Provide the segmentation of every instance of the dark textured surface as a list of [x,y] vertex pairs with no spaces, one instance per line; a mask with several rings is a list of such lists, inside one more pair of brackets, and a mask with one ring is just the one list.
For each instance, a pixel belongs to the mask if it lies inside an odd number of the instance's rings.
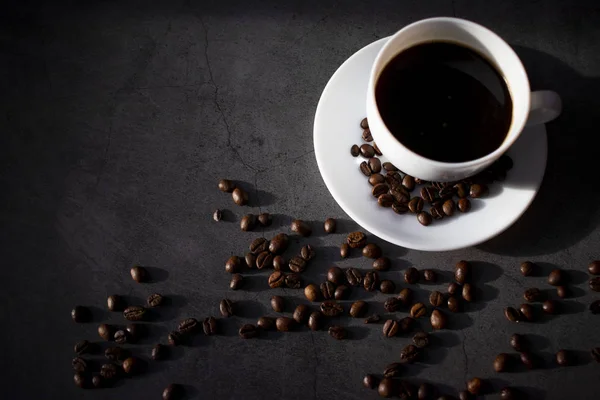
[[[386,365],[397,360],[409,338],[383,339],[380,327],[341,317],[336,323],[349,326],[350,340],[336,342],[325,332],[272,333],[250,342],[237,338],[237,327],[270,312],[269,297],[280,293],[288,303],[286,313],[303,300],[300,291],[267,289],[266,272],[248,274],[246,290],[230,292],[223,262],[232,254],[244,255],[248,243],[261,232],[240,232],[238,222],[243,213],[265,211],[276,214],[274,225],[263,233],[268,237],[286,229],[292,217],[313,221],[314,235],[294,242],[288,257],[304,243],[314,244],[318,254],[305,274],[307,281],[321,282],[331,263],[368,269],[368,261],[357,257],[339,263],[337,247],[345,232],[356,228],[338,207],[320,177],[313,154],[312,125],[317,99],[330,76],[351,53],[415,20],[431,16],[456,15],[485,24],[513,44],[529,70],[533,89],[554,89],[563,96],[564,114],[548,127],[550,150],[547,174],[539,196],[524,217],[504,234],[478,247],[449,253],[425,253],[396,248],[373,238],[393,260],[392,271],[380,274],[402,286],[401,273],[409,265],[440,269],[443,283],[416,286],[417,298],[425,301],[430,290],[446,288],[451,267],[459,259],[475,260],[478,301],[461,314],[451,316],[449,329],[435,334],[425,359],[406,370],[407,380],[434,382],[446,393],[455,395],[473,375],[488,379],[496,393],[504,385],[516,385],[534,398],[597,399],[599,365],[591,363],[589,348],[600,345],[598,318],[586,310],[597,296],[588,290],[586,264],[598,254],[600,193],[597,187],[597,116],[600,103],[600,12],[597,1],[405,1],[203,2],[199,1],[73,2],[43,6],[20,1],[18,6],[3,6],[0,45],[2,119],[0,123],[0,254],[1,399],[126,399],[157,398],[169,382],[183,383],[191,399],[352,399],[377,397],[361,386],[364,373],[381,374]],[[171,303],[157,312],[148,339],[131,348],[148,361],[152,344],[166,341],[166,335],[184,317],[218,316],[219,299],[227,296],[238,303],[239,316],[220,321],[222,335],[196,338],[192,346],[177,348],[167,362],[149,362],[146,374],[118,382],[114,388],[84,391],[73,386],[71,363],[73,343],[81,339],[97,340],[96,327],[100,321],[124,325],[121,315],[106,311],[106,295],[123,294],[131,304],[141,304],[152,291],[170,297]],[[504,306],[520,304],[524,287],[550,288],[543,277],[522,278],[517,267],[526,257],[541,264],[545,275],[556,265],[569,271],[574,297],[562,302],[563,313],[528,325],[509,324],[501,314]],[[511,352],[507,339],[514,332],[526,333],[535,343],[534,352],[546,360],[544,369],[495,374],[492,365],[496,353]],[[251,206],[240,208],[215,187],[220,177],[234,179],[250,192]],[[141,285],[130,280],[128,269],[135,263],[152,266],[158,282]],[[94,323],[74,324],[68,314],[75,304],[93,307]],[[551,360],[559,348],[576,351],[577,366],[558,368]],[[352,297],[367,299],[371,310],[382,311],[383,295],[354,290]],[[340,218],[339,234],[324,236],[321,223],[327,217]],[[211,215],[216,207],[226,209],[224,221],[215,224]]]

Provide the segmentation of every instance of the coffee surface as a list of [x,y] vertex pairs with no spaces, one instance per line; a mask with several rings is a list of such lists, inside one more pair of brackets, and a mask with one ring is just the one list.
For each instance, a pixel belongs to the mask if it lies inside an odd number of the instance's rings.
[[395,56],[384,68],[376,84],[376,102],[383,120],[387,127],[398,140],[412,151],[429,159],[446,162],[463,162],[480,158],[496,150],[504,141],[512,120],[512,102],[508,87],[503,77],[491,63],[475,51],[457,44],[446,42],[431,42],[420,44],[407,49]]

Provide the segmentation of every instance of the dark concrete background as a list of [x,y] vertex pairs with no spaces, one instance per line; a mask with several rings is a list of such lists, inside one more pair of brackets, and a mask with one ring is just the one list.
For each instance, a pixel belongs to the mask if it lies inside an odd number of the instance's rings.
[[[289,311],[304,300],[300,291],[267,289],[265,272],[247,274],[247,290],[230,292],[223,262],[232,254],[244,254],[251,239],[286,230],[291,217],[314,221],[315,234],[307,240],[295,240],[289,255],[305,242],[316,246],[319,255],[305,275],[307,281],[320,282],[330,264],[368,268],[368,261],[356,257],[340,263],[336,250],[345,233],[358,228],[339,208],[322,182],[313,153],[312,126],[316,103],[329,77],[348,56],[376,39],[390,35],[406,24],[425,17],[457,15],[489,26],[517,48],[529,71],[533,89],[553,89],[562,95],[565,113],[548,127],[550,150],[547,174],[538,197],[524,217],[504,234],[476,248],[444,253],[426,253],[397,248],[373,238],[394,259],[394,268],[384,275],[400,284],[403,269],[412,264],[441,270],[443,283],[416,287],[418,298],[425,299],[430,289],[446,287],[453,264],[461,258],[475,262],[479,301],[451,319],[450,329],[438,333],[424,361],[407,369],[406,377],[413,382],[429,381],[453,396],[472,375],[488,379],[493,392],[508,384],[521,388],[533,399],[598,398],[600,365],[591,362],[589,348],[600,345],[598,317],[586,311],[591,300],[599,298],[588,290],[586,264],[599,256],[598,123],[600,83],[600,10],[597,1],[312,1],[187,1],[69,1],[43,5],[28,2],[4,3],[0,16],[1,115],[0,124],[0,328],[0,399],[156,399],[169,382],[185,383],[190,399],[339,399],[377,398],[360,384],[364,373],[381,373],[385,365],[398,359],[399,350],[410,338],[383,339],[380,328],[341,318],[338,323],[350,326],[351,340],[336,343],[324,332],[271,333],[257,340],[243,341],[237,337],[238,326],[269,312],[268,300],[274,293],[286,296]],[[171,297],[171,305],[160,310],[151,325],[151,337],[131,349],[142,358],[184,317],[218,315],[218,301],[225,296],[239,303],[239,316],[221,322],[223,335],[198,338],[191,347],[177,348],[168,362],[150,363],[147,373],[103,390],[80,390],[73,385],[71,363],[73,343],[81,339],[98,340],[95,330],[100,320],[123,325],[122,316],[105,311],[105,298],[112,293],[126,295],[133,304],[155,291]],[[524,279],[517,270],[524,258],[538,262],[544,275],[555,265],[569,271],[574,297],[561,303],[562,314],[527,325],[509,324],[501,314],[504,306],[520,304],[524,287],[550,289],[543,276]],[[492,360],[498,352],[511,352],[507,338],[516,331],[529,335],[545,368],[501,374],[493,373]],[[262,232],[242,233],[237,225],[242,214],[261,210],[277,215],[273,227]],[[233,178],[250,192],[252,206],[240,208],[215,187],[221,177]],[[129,279],[129,268],[136,263],[152,266],[158,282],[140,285]],[[94,323],[74,324],[68,313],[76,303],[93,307]],[[552,354],[562,348],[577,352],[577,366],[559,369],[552,362]],[[356,290],[352,298],[367,298],[373,311],[382,311],[383,295]],[[325,236],[320,222],[330,216],[340,219],[340,234]],[[227,209],[225,222],[212,222],[212,211],[218,207]]]

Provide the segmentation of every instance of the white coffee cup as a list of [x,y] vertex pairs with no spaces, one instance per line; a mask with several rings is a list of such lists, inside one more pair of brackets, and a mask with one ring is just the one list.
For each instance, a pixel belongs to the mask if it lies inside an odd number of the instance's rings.
[[[520,60],[511,47],[497,35],[485,27],[469,21],[455,18],[439,17],[419,21],[405,27],[390,38],[377,55],[370,74],[366,105],[369,127],[376,143],[388,160],[405,173],[429,181],[454,181],[474,175],[487,167],[500,157],[517,139],[526,125],[545,123],[555,118],[560,114],[562,106],[561,99],[555,92],[547,91],[531,92],[527,74]],[[483,157],[465,162],[453,163],[432,160],[415,153],[403,145],[387,128],[383,121],[376,104],[375,89],[377,81],[384,67],[398,54],[404,50],[415,45],[433,41],[443,41],[461,44],[478,52],[491,62],[505,78],[511,95],[513,107],[511,125],[504,141],[501,146],[491,153]]]

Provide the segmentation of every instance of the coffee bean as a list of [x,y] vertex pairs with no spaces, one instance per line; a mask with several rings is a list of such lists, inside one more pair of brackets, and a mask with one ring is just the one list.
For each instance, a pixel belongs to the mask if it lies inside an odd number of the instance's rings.
[[460,284],[464,284],[466,282],[470,279],[470,272],[471,268],[469,263],[467,261],[461,260],[456,264],[454,272],[454,277],[456,282]]
[[328,330],[329,335],[333,338],[337,340],[342,340],[346,338],[347,336],[347,332],[345,328],[341,326],[330,326]]
[[94,352],[96,346],[93,345],[93,344],[86,340],[82,340],[82,341],[77,342],[74,347],[74,352],[80,355],[85,354],[89,354]]
[[380,257],[373,261],[373,262],[372,266],[374,270],[381,271],[386,271],[390,269],[391,263],[390,259],[387,257]]
[[472,185],[471,185],[469,194],[471,198],[480,198],[486,196],[488,193],[488,187],[484,184],[474,184]]
[[277,331],[282,332],[287,332],[293,329],[295,321],[291,318],[287,317],[278,317],[276,320],[276,327]]
[[441,189],[440,187],[438,194],[440,199],[451,199],[455,192],[455,189],[452,184],[444,184],[444,185]]
[[103,340],[108,341],[112,339],[113,338],[114,330],[110,325],[104,324],[100,324],[97,330],[99,335]]
[[163,302],[163,296],[157,293],[153,293],[155,294],[151,294],[147,299],[147,302],[148,306],[153,307],[159,307]]
[[260,225],[264,227],[267,227],[271,225],[272,223],[272,216],[268,213],[260,213],[257,219]]
[[375,154],[374,147],[368,144],[362,144],[360,147],[360,151],[361,155],[365,158],[370,158],[374,156]]
[[530,322],[534,320],[534,311],[532,306],[526,303],[520,305],[519,309],[520,315],[519,319],[523,319]]
[[240,221],[240,229],[243,231],[251,231],[255,228],[257,223],[256,216],[252,214],[245,214]]
[[308,322],[308,326],[312,331],[316,331],[320,329],[321,329],[322,324],[322,320],[323,318],[321,313],[316,311],[310,314]]
[[210,317],[205,318],[202,324],[204,334],[208,336],[216,334],[218,330],[217,321],[214,317],[210,316]]
[[128,337],[128,342],[130,343],[134,343],[138,341],[143,337],[145,336],[146,332],[146,325],[142,324],[132,323],[134,324],[129,324],[126,326],[126,330]]
[[398,168],[393,165],[392,163],[388,162],[384,162],[383,165],[382,164],[384,170],[389,172],[394,171],[398,171]]
[[545,313],[550,314],[555,314],[557,310],[555,309],[557,308],[556,303],[552,300],[547,300],[542,304],[542,308]]
[[81,388],[85,388],[86,387],[86,383],[84,375],[81,373],[78,372],[74,374],[74,381],[75,385]]
[[362,255],[365,257],[373,259],[377,259],[382,256],[381,255],[382,252],[380,247],[376,244],[372,243],[368,243],[362,250]]
[[248,194],[247,192],[240,188],[235,188],[232,192],[232,198],[235,204],[241,206],[243,206],[247,204],[249,199]]
[[325,301],[321,303],[320,309],[323,315],[330,317],[334,317],[339,315],[343,313],[344,310],[342,305],[333,301]]
[[291,229],[292,231],[299,234],[304,237],[307,237],[311,235],[312,231],[311,227],[304,221],[302,220],[297,219],[293,221],[292,220]]
[[523,296],[524,298],[527,302],[537,302],[542,301],[544,300],[546,296],[545,295],[540,289],[536,288],[530,288],[525,291]]
[[592,314],[600,314],[600,300],[596,300],[590,304],[589,308]]
[[454,201],[451,199],[449,199],[444,202],[442,207],[443,209],[444,214],[448,216],[452,216],[453,215],[456,208]]
[[379,184],[383,184],[386,182],[384,176],[379,173],[375,173],[377,174],[372,174],[370,175],[368,180],[371,185],[374,186],[378,185]]
[[177,331],[173,331],[168,334],[168,341],[169,345],[173,346],[177,346],[181,345],[185,342],[185,338],[183,334]]
[[272,296],[270,302],[272,308],[275,312],[279,312],[279,313],[283,312],[284,308],[284,299],[280,296]]
[[565,350],[559,350],[556,354],[556,361],[558,365],[563,366],[567,366],[571,364],[571,358],[569,353]]
[[297,273],[301,273],[302,272],[306,269],[307,263],[303,258],[299,256],[294,256],[289,262],[288,266],[290,270]]
[[435,307],[441,307],[444,301],[444,296],[441,292],[437,291],[434,291],[430,293],[429,300],[430,304]]
[[382,280],[380,284],[379,289],[382,293],[386,294],[390,294],[395,292],[396,287],[393,281],[389,280]]
[[397,392],[397,386],[395,381],[390,378],[383,378],[380,382],[378,386],[378,392],[379,396],[386,398],[389,398],[395,396]]
[[250,339],[258,337],[259,333],[259,331],[255,325],[249,324],[245,324],[240,327],[239,332],[238,331],[239,335],[242,339]]
[[367,237],[366,236],[363,232],[358,231],[350,233],[347,237],[347,241],[348,245],[352,248],[361,248],[365,246]]
[[402,304],[401,300],[395,297],[389,297],[384,303],[384,309],[388,312],[396,312],[401,308]]
[[91,313],[89,309],[85,307],[81,306],[77,306],[72,309],[71,314],[72,320],[78,323],[87,322],[91,321]]
[[493,367],[496,372],[505,372],[507,369],[509,365],[511,360],[509,355],[505,353],[502,353],[497,356],[496,357],[493,364]]
[[408,306],[411,302],[413,293],[411,289],[409,288],[403,288],[400,292],[397,298],[404,306]]
[[500,399],[503,400],[516,400],[520,398],[520,396],[518,392],[514,389],[509,387],[504,387],[500,392]]
[[519,311],[512,307],[509,307],[505,308],[504,313],[505,317],[511,322],[520,322],[521,318]]
[[284,257],[280,255],[276,255],[278,256],[273,257],[273,267],[276,271],[280,271],[284,270],[287,264],[287,263]]
[[415,303],[411,308],[410,313],[413,318],[419,318],[426,315],[427,314],[427,310],[426,306],[422,303]]
[[535,264],[529,261],[526,261],[522,263],[520,267],[520,270],[523,276],[529,276],[533,274],[535,266]]
[[420,213],[423,209],[423,199],[419,197],[414,197],[408,202],[408,207],[411,212],[416,214]]
[[178,329],[180,333],[187,334],[193,334],[199,331],[200,325],[198,321],[194,318],[187,318],[183,320],[178,324]]
[[168,351],[167,347],[161,344],[157,344],[152,348],[151,355],[152,359],[155,360],[161,360],[165,359]]
[[334,299],[337,300],[344,300],[348,297],[350,290],[347,286],[343,285],[339,285],[335,290],[334,295]]
[[381,319],[380,315],[376,314],[373,314],[365,319],[364,322],[365,324],[378,323]]
[[427,212],[424,211],[417,214],[417,219],[421,225],[426,226],[430,225],[432,221],[432,215]]
[[382,156],[382,154],[381,150],[380,150],[375,142],[373,142],[373,148],[376,155],[381,156]]
[[240,289],[243,285],[243,276],[238,273],[236,273],[232,275],[232,278],[230,282],[230,287],[232,290],[236,290]]
[[324,223],[324,231],[327,233],[335,233],[337,228],[337,224],[335,219],[333,218],[327,218]]
[[452,282],[450,283],[449,283],[447,291],[450,295],[454,295],[458,293],[460,289],[461,290],[462,290],[460,286],[456,282]]
[[469,212],[471,208],[471,203],[469,199],[465,198],[460,198],[457,203],[457,207],[460,212],[465,213]]
[[376,271],[370,271],[365,274],[363,281],[363,285],[366,291],[367,291],[371,292],[376,290],[379,284],[379,279],[378,275]]
[[320,289],[324,299],[329,300],[329,299],[333,299],[335,295],[335,290],[336,288],[334,284],[329,281],[325,281],[327,282],[323,282],[320,286]]
[[101,368],[100,373],[102,377],[108,380],[110,380],[116,378],[118,373],[118,370],[116,365],[108,363],[101,365]]
[[366,302],[361,300],[357,301],[355,301],[351,306],[349,311],[349,315],[354,318],[358,318],[362,317],[366,313],[368,306]]
[[402,180],[402,186],[407,190],[410,192],[414,190],[415,186],[415,182],[414,177],[413,177],[409,175],[405,175],[403,179]]
[[110,347],[105,350],[104,354],[106,358],[112,361],[121,361],[128,357],[130,353],[126,350],[120,347]]
[[410,284],[414,284],[418,282],[419,278],[419,274],[418,270],[414,267],[409,267],[404,273],[404,279],[406,283]]
[[467,381],[467,389],[471,394],[476,395],[480,394],[483,384],[481,379],[476,377]]
[[403,367],[401,363],[393,363],[388,365],[387,365],[383,372],[383,376],[387,378],[399,377],[401,376],[403,371],[402,370]]
[[437,197],[437,190],[433,187],[423,187],[420,192],[420,195],[423,200],[428,203],[432,203]]
[[437,275],[435,271],[430,269],[427,269],[423,271],[424,279],[427,282],[436,282],[437,278]]
[[232,193],[235,188],[235,184],[230,180],[227,179],[223,179],[219,181],[218,186],[219,190],[225,192]]
[[594,275],[600,275],[600,260],[594,260],[596,261],[592,261],[588,266],[588,270],[589,274]]
[[592,357],[592,359],[598,363],[600,363],[600,347],[595,347],[597,348],[593,348],[590,353]]
[[295,309],[292,317],[298,324],[302,324],[306,323],[309,316],[310,310],[308,306],[304,304],[299,304]]
[[409,210],[408,202],[408,198],[399,192],[393,189],[390,193],[394,199],[394,201],[392,205],[392,210],[396,213],[400,215],[406,214]]
[[526,351],[529,346],[526,340],[522,335],[518,334],[513,334],[511,337],[509,342],[511,347],[515,350],[519,352],[521,352]]
[[273,254],[268,251],[264,251],[259,254],[258,255],[256,259],[256,268],[260,270],[266,268],[271,268],[273,265],[273,258],[274,258]]
[[559,269],[555,269],[550,272],[550,273],[548,277],[548,282],[550,285],[557,286],[563,283],[563,279],[564,280],[562,271]]
[[445,215],[443,211],[443,208],[441,204],[433,204],[430,209],[430,213],[433,219],[438,220],[443,219]]
[[105,383],[103,378],[99,375],[94,375],[92,379],[92,384],[95,388],[99,388],[103,387]]
[[359,168],[362,173],[366,176],[368,177],[371,175],[371,171],[369,166],[367,162],[365,161],[364,161],[360,163]]
[[128,342],[128,340],[127,333],[123,330],[119,330],[115,332],[114,337],[114,341],[119,344],[124,344]]
[[219,306],[221,314],[224,317],[229,317],[234,315],[234,304],[231,300],[227,299],[222,299]]
[[468,195],[467,188],[466,184],[463,182],[459,182],[454,185],[453,188],[455,192],[460,199],[464,198]]
[[275,318],[264,316],[263,316],[259,318],[257,322],[257,326],[262,329],[267,331],[276,329],[275,328]]
[[242,267],[241,259],[237,256],[231,256],[227,261],[225,265],[225,271],[229,273],[237,273],[241,271],[241,265]]
[[382,207],[387,207],[385,208],[391,207],[394,203],[394,198],[389,194],[383,194],[378,197],[378,204]]
[[284,274],[280,271],[273,271],[275,272],[271,273],[268,279],[268,284],[271,289],[281,287],[283,286],[285,282],[285,278]]
[[435,309],[431,314],[430,319],[431,325],[434,330],[440,330],[445,328],[447,321],[445,314],[444,314],[439,310]]
[[557,293],[558,297],[563,298],[563,299],[568,297],[570,293],[568,288],[565,286],[558,286],[557,289]]
[[245,255],[244,259],[246,266],[250,269],[252,269],[256,267],[256,262],[257,256],[251,252],[250,252]]
[[409,344],[402,349],[400,353],[400,362],[403,363],[413,363],[418,359],[420,355],[420,351],[419,348],[414,345],[410,344]]
[[389,187],[386,183],[380,183],[373,186],[372,191],[372,195],[377,198],[382,195],[388,193]]
[[347,243],[343,243],[340,247],[340,257],[343,258],[347,258],[349,255],[350,251],[350,247]]
[[333,266],[328,270],[327,275],[327,280],[333,283],[334,284],[338,285],[344,282],[345,281],[345,277],[344,273],[341,268],[337,267],[338,266]]
[[371,168],[372,173],[379,173],[381,170],[381,162],[378,158],[372,157],[374,158],[370,158],[368,162],[369,164],[370,170]]
[[426,383],[422,383],[419,387],[417,395],[418,400],[426,400],[433,399],[433,398],[435,394],[435,388],[430,384]]
[[124,308],[125,303],[122,297],[118,295],[112,295],[107,298],[107,306],[109,310],[110,311],[122,311]]
[[415,325],[416,321],[414,318],[410,317],[403,317],[399,322],[399,328],[402,333],[410,333]]
[[72,366],[75,371],[83,373],[87,371],[88,367],[87,363],[84,358],[78,357],[77,357],[72,360]]
[[309,301],[314,302],[319,300],[321,294],[319,289],[317,285],[315,284],[310,284],[305,287],[304,292],[305,296]]
[[357,157],[360,153],[360,149],[358,145],[356,144],[355,144],[351,146],[350,153],[353,157]]
[[372,142],[373,140],[372,134],[371,133],[369,129],[364,129],[362,135],[362,139],[367,142]]
[[298,289],[302,287],[302,279],[300,274],[295,273],[291,273],[286,275],[284,280],[287,287],[293,289]]
[[283,233],[279,233],[270,240],[269,246],[269,250],[272,254],[277,255],[282,254],[287,248],[289,244],[289,236]]
[[268,250],[269,246],[269,241],[266,239],[262,237],[258,237],[252,241],[249,247],[250,252],[256,255]]
[[360,271],[354,268],[349,268],[345,271],[347,282],[348,280],[349,285],[354,286],[358,286],[362,284],[362,279],[363,281],[362,275]]
[[377,378],[376,378],[372,375],[366,375],[363,379],[363,385],[364,387],[369,389],[373,389],[378,385]]
[[306,245],[302,247],[300,254],[301,258],[308,262],[309,261],[314,258],[315,254],[315,250],[310,245]]
[[475,294],[475,290],[473,286],[469,283],[465,283],[463,286],[462,291],[462,296],[464,300],[470,302],[474,301]]
[[135,266],[131,268],[130,273],[133,280],[139,283],[148,281],[149,277],[149,275],[147,271],[144,267],[139,266]]
[[455,313],[460,311],[460,304],[459,300],[455,297],[453,296],[449,296],[447,302],[448,310]]
[[535,357],[530,353],[526,352],[521,352],[520,355],[521,362],[529,369],[534,369],[537,365],[537,361]]
[[423,348],[428,346],[429,344],[429,336],[426,332],[420,331],[422,332],[417,332],[413,337],[413,343],[419,348]]
[[163,390],[162,397],[163,400],[179,400],[183,398],[184,394],[184,390],[182,386],[178,384],[170,384]]
[[384,324],[382,329],[383,333],[384,336],[390,338],[397,335],[397,334],[399,330],[399,325],[397,321],[389,319]]
[[600,292],[600,277],[595,277],[597,278],[591,278],[589,281],[589,286],[592,291]]

